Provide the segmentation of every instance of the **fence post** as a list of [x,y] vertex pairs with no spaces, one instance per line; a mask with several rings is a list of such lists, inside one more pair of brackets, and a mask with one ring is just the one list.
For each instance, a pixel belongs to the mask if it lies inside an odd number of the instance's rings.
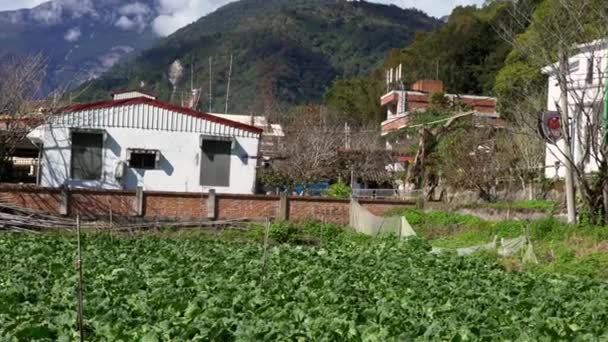
[[213,220],[217,219],[217,200],[216,193],[215,189],[210,189],[209,192],[207,202],[207,218]]
[[289,202],[288,193],[283,191],[280,195],[277,217],[279,221],[285,221],[289,220]]
[[69,188],[67,184],[66,184],[62,187],[61,194],[61,199],[59,209],[59,214],[63,216],[68,216],[69,214],[69,199],[70,195],[69,192]]
[[143,187],[137,187],[136,190],[135,209],[136,215],[140,217],[144,216],[144,191]]

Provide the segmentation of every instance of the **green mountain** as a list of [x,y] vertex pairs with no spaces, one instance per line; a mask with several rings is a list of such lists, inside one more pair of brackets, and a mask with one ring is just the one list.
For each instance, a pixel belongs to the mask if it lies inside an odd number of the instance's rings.
[[[289,105],[319,102],[336,77],[360,75],[370,72],[390,49],[405,46],[413,40],[417,32],[432,30],[440,25],[440,21],[419,11],[361,1],[329,0],[242,0],[225,6],[167,37],[132,61],[115,68],[99,79],[89,83],[79,101],[106,98],[111,90],[143,87],[166,100],[171,98],[172,90],[168,69],[178,59],[183,67],[183,75],[178,81],[173,100],[179,102],[182,95],[190,89],[191,83],[204,94],[199,108],[223,113],[231,55],[234,59],[232,71],[229,112],[259,111],[279,105]],[[210,79],[212,96],[211,107],[208,99]]]

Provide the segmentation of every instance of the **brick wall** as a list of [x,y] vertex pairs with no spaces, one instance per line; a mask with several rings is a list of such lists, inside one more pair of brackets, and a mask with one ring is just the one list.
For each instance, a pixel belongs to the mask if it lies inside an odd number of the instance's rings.
[[[211,216],[218,220],[235,219],[253,219],[276,218],[280,216],[281,200],[280,196],[238,195],[218,194],[214,196],[206,194],[152,192],[143,192],[141,207],[144,212],[138,213],[139,201],[136,192],[109,190],[69,190],[42,188],[27,186],[10,186],[0,185],[0,201],[53,214],[62,214],[62,206],[67,206],[67,215],[72,216],[79,214],[87,219],[100,218],[107,218],[111,212],[114,217],[133,217],[142,216],[149,220],[153,218],[191,220],[207,219]],[[285,201],[289,220],[314,219],[343,224],[348,224],[350,215],[350,201],[334,199],[310,197],[290,197]],[[414,202],[368,200],[359,202],[374,214],[380,216],[389,210],[398,207],[414,206]],[[215,206],[215,215],[209,215],[208,209]]]
[[18,206],[43,211],[52,214],[60,214],[60,207],[62,194],[60,189],[46,189],[28,186],[14,186],[10,185],[0,187],[0,201]]
[[340,200],[320,198],[303,198],[293,197],[289,199],[289,218],[295,220],[304,220],[312,218],[335,223],[348,224],[350,215],[350,202],[347,200]]
[[145,217],[172,218],[185,219],[183,220],[207,218],[207,200],[208,196],[205,194],[168,193],[158,192],[152,192],[144,194],[144,213]]
[[71,217],[79,214],[84,218],[89,218],[106,217],[111,215],[116,217],[125,216],[135,216],[136,212],[135,207],[135,192],[99,190],[72,190],[69,194],[69,200],[68,213]]
[[275,196],[263,196],[241,195],[217,195],[217,215],[218,219],[262,219],[268,217],[276,217],[279,209],[279,197]]

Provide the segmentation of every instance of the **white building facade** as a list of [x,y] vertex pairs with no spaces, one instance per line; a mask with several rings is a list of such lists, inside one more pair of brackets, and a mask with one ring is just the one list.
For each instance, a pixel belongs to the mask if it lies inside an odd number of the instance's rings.
[[[570,130],[572,138],[571,147],[575,163],[584,165],[586,173],[592,173],[598,170],[597,151],[592,151],[590,139],[602,139],[600,132],[602,125],[597,124],[603,121],[606,79],[606,71],[608,67],[608,40],[600,40],[578,46],[578,53],[569,58],[569,70],[567,79],[568,89],[568,110],[570,121]],[[565,143],[565,139],[559,139],[556,144],[547,143],[545,159],[545,177],[553,179],[565,177],[565,161],[563,154]],[[558,72],[559,64],[544,67],[543,71],[548,77],[548,90],[547,107],[548,111],[555,112],[559,111],[562,94],[558,80]],[[595,127],[592,137],[589,132],[591,127]]]
[[44,187],[61,187],[134,190],[140,186],[147,191],[186,192],[206,192],[212,189],[219,193],[250,194],[255,192],[257,161],[261,129],[248,125],[158,101],[149,95],[131,92],[114,94],[114,100],[68,107],[29,134],[28,138],[40,147],[41,151],[39,179],[38,184]]

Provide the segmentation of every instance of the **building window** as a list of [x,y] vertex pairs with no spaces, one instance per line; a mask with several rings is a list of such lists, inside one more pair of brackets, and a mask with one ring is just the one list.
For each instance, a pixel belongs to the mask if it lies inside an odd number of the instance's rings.
[[160,152],[157,150],[146,150],[128,149],[128,155],[129,167],[131,168],[148,170],[159,169],[160,157]]
[[226,187],[230,186],[230,169],[232,146],[233,143],[231,139],[223,140],[215,140],[203,138],[201,142],[202,155],[201,162],[201,186],[211,186]]
[[593,83],[594,73],[594,58],[592,57],[587,60],[587,69],[586,82],[587,84],[591,84]]
[[104,135],[103,132],[80,132],[76,131],[71,133],[71,142],[72,146],[71,151],[71,178],[78,180],[100,180],[102,175],[102,167],[103,169],[102,159]]

